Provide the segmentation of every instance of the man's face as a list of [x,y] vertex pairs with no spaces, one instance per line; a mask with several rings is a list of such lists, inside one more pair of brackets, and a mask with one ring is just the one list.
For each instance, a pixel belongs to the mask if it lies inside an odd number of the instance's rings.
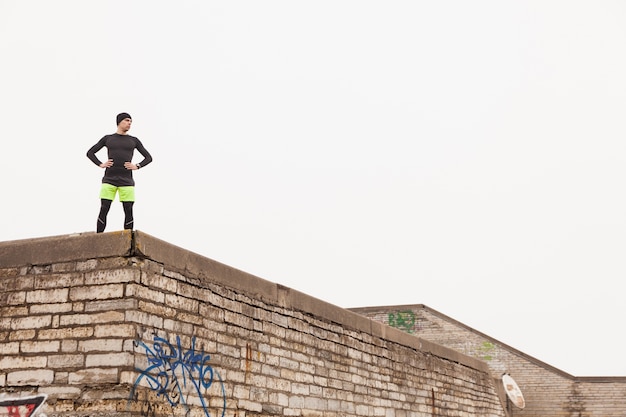
[[128,118],[124,118],[120,123],[119,122],[118,129],[123,132],[127,132],[130,128],[132,123],[132,119]]

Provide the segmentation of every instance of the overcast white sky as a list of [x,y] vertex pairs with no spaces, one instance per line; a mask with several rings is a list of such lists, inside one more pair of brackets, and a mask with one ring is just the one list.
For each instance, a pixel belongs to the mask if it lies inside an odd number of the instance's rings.
[[[115,128],[115,114],[124,111],[134,116],[130,134],[139,137],[154,157],[153,164],[136,173],[135,228],[179,246],[342,307],[357,307],[422,303],[575,376],[626,375],[623,281],[626,277],[625,123],[626,105],[626,3],[622,1],[417,1],[65,1],[0,0],[0,122],[2,126],[0,241],[94,231],[99,204],[98,193],[103,171],[84,157],[87,149]],[[122,208],[116,201],[110,211],[108,232],[122,229]]]

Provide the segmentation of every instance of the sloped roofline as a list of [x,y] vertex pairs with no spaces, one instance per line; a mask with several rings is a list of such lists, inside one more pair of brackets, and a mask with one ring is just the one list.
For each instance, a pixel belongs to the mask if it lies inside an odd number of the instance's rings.
[[626,382],[626,376],[575,376],[564,371],[538,359],[469,326],[424,304],[406,304],[404,305],[380,306],[353,308],[349,308],[349,310],[360,314],[365,314],[375,312],[397,310],[415,310],[417,309],[424,310],[444,320],[457,326],[461,327],[470,332],[499,345],[516,355],[521,357],[538,366],[572,380],[580,382],[587,382],[600,383],[604,382],[611,383],[619,382],[622,383]]

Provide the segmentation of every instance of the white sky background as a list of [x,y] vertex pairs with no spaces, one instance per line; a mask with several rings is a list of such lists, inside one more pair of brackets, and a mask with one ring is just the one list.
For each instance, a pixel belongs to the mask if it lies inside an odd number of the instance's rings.
[[[135,228],[166,241],[345,308],[422,303],[575,376],[626,375],[623,283],[626,273],[625,131],[626,97],[626,3],[619,1],[340,1],[23,1],[0,0],[0,121],[2,128],[0,175],[3,186],[0,225],[0,241],[93,231],[99,207],[98,192],[103,171],[86,159],[85,150],[115,129],[115,115],[123,110],[133,115],[132,135],[139,137],[155,159],[152,165],[136,173]],[[108,231],[121,230],[123,218],[120,203],[110,209]]]

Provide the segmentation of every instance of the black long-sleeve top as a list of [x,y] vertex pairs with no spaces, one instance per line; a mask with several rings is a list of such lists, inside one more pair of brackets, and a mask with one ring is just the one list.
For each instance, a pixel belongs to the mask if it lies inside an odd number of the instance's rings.
[[95,164],[99,166],[103,163],[97,158],[96,153],[104,147],[107,147],[108,159],[113,160],[113,166],[106,168],[102,182],[117,186],[133,186],[135,185],[131,170],[125,168],[123,163],[132,161],[134,151],[136,148],[145,159],[139,163],[142,168],[152,162],[152,157],[142,144],[138,138],[128,135],[114,134],[106,135],[87,151],[87,157]]

